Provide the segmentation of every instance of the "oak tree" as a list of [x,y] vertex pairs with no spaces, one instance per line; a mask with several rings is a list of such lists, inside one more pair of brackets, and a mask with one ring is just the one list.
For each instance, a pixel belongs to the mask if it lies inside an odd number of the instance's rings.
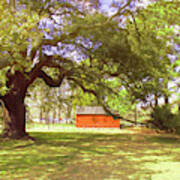
[[[113,89],[107,81],[118,77],[120,85],[137,98],[141,98],[150,92],[153,86],[149,86],[150,80],[162,76],[167,72],[165,66],[167,61],[163,61],[158,57],[159,52],[163,47],[163,41],[157,37],[155,33],[143,32],[142,38],[138,27],[135,18],[137,14],[136,10],[131,10],[133,0],[124,1],[118,8],[115,13],[111,16],[101,11],[99,7],[98,1],[83,1],[79,0],[75,1],[44,0],[30,1],[23,0],[13,1],[11,5],[5,0],[1,0],[0,5],[1,14],[0,21],[0,48],[1,86],[0,90],[1,94],[0,98],[4,103],[10,117],[3,131],[3,136],[8,137],[20,138],[28,135],[26,131],[26,121],[25,116],[26,112],[25,108],[24,101],[28,88],[39,78],[43,80],[49,87],[56,87],[61,86],[64,79],[66,79],[72,88],[81,88],[84,93],[91,93],[104,108],[107,112],[111,113],[108,104],[106,96],[112,93],[117,95],[120,89]],[[146,43],[146,36],[150,37]],[[156,46],[153,50],[152,46]]]

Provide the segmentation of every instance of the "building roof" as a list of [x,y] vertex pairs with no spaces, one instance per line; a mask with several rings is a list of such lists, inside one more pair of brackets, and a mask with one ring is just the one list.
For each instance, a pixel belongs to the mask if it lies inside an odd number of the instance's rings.
[[85,115],[86,114],[101,115],[107,115],[107,114],[103,108],[104,107],[98,106],[83,106],[81,107],[77,107],[76,110],[76,114],[81,114],[79,115],[84,114]]

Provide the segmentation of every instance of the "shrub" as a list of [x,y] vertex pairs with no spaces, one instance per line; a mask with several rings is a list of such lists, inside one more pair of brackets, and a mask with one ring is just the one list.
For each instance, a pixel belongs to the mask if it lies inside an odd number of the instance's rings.
[[175,114],[172,120],[173,127],[176,133],[179,134],[180,134],[180,113],[176,115]]
[[154,108],[152,113],[151,114],[151,120],[152,118],[151,122],[153,125],[161,130],[164,130],[169,132],[173,132],[180,133],[180,114],[173,114],[171,111],[171,107],[168,105],[164,105],[160,107],[159,106]]

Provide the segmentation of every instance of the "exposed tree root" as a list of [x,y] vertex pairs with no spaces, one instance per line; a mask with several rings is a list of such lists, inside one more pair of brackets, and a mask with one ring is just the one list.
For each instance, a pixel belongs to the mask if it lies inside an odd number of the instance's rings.
[[3,132],[0,136],[2,138],[8,139],[12,139],[27,140],[33,140],[33,141],[36,139],[34,138],[27,133],[20,134],[16,133],[11,134],[6,132]]

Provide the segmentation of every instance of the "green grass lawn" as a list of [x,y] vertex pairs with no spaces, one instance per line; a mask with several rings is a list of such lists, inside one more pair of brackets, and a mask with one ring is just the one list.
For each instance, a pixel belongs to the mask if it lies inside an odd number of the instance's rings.
[[27,140],[29,141],[15,140],[7,141],[1,138],[0,141],[0,180],[72,180],[120,180],[152,180],[180,180],[180,141],[179,137],[155,135],[131,134],[127,131],[107,129],[105,130],[96,129],[92,130],[88,129],[77,129],[71,126],[55,127],[46,128],[38,127],[42,130],[36,133],[37,128],[33,127],[29,134],[37,139],[35,141]]

